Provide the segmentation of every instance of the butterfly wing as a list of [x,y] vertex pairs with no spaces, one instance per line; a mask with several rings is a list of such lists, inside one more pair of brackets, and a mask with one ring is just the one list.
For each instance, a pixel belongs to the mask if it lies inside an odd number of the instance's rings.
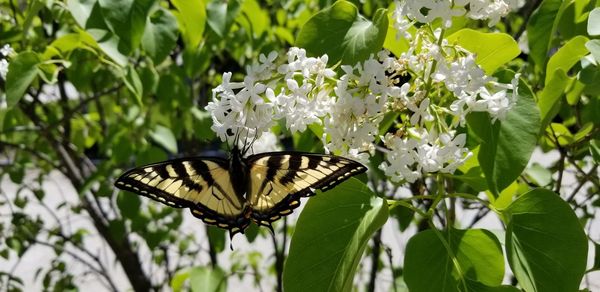
[[317,189],[324,191],[333,187],[352,176],[366,171],[366,167],[355,161],[345,158],[336,156],[297,152],[276,152],[274,153],[266,153],[250,156],[248,159],[250,187],[248,200],[252,211],[252,218],[258,224],[270,227],[271,223],[283,216],[290,214],[292,210],[300,205],[300,198],[313,195]]
[[245,216],[246,204],[237,197],[233,188],[228,170],[228,160],[218,158],[184,158],[152,164],[129,170],[118,178],[115,184],[118,188],[151,198],[172,207],[179,208],[190,208],[193,215],[201,219],[206,223],[230,230],[232,235],[238,232],[242,232],[249,225],[249,219]]

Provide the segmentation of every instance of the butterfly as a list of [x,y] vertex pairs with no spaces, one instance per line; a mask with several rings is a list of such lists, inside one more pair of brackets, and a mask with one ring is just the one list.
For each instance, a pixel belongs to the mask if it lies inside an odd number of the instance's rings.
[[114,184],[118,188],[148,197],[175,208],[189,208],[194,216],[206,223],[227,229],[232,237],[239,232],[243,233],[252,221],[273,231],[271,223],[290,213],[300,205],[300,198],[314,195],[316,190],[325,191],[353,176],[366,171],[366,167],[360,163],[344,157],[301,152],[269,152],[243,157],[243,152],[234,146],[228,159],[216,157],[196,157],[175,159],[143,166],[129,170],[120,176]]

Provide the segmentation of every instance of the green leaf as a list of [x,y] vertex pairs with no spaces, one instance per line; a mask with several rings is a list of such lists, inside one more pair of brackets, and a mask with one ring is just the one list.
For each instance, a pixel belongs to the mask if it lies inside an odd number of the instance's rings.
[[140,211],[141,201],[139,196],[128,192],[119,192],[116,202],[122,215],[126,218],[132,219],[138,216]]
[[142,83],[138,74],[132,64],[131,66],[127,66],[124,73],[123,80],[126,86],[136,99],[138,105],[142,105],[142,98],[143,90]]
[[600,35],[600,8],[597,7],[591,11],[589,15],[588,22],[587,31],[590,36],[596,36]]
[[157,125],[150,133],[150,137],[157,143],[163,147],[163,148],[172,153],[177,153],[177,142],[175,137],[172,131],[168,128],[161,125]]
[[470,52],[475,54],[477,64],[481,66],[489,76],[498,69],[519,55],[520,51],[518,44],[510,35],[502,33],[486,33],[470,29],[461,29],[447,38],[450,43],[455,43],[466,49]]
[[592,157],[596,163],[600,163],[600,140],[598,139],[593,139],[595,140],[590,140],[589,145],[589,150]]
[[242,5],[241,12],[244,16],[237,19],[238,23],[247,30],[251,38],[257,39],[266,31],[271,28],[270,17],[266,10],[263,9],[259,3],[255,0],[245,0]]
[[526,173],[530,181],[541,187],[549,186],[552,181],[552,173],[548,168],[544,167],[538,163],[533,163],[531,167],[527,168]]
[[[556,27],[562,14],[562,10],[563,0],[544,0],[532,15],[527,25],[527,34],[529,43],[530,53],[529,55],[532,59],[536,67],[541,70],[545,65],[549,48],[550,47],[551,37],[555,35]],[[571,1],[563,1],[567,3]]]
[[150,56],[155,64],[158,64],[169,54],[176,44],[178,27],[176,18],[172,15],[170,11],[163,8],[158,8],[147,20],[146,27],[141,41],[142,47]]
[[299,218],[290,244],[289,255],[285,263],[283,279],[284,290],[289,292],[298,291],[309,291],[316,288],[323,291],[350,291],[352,286],[354,275],[365,248],[372,235],[385,223],[388,217],[388,208],[387,203],[370,191],[366,185],[356,179],[352,178],[329,191],[321,194],[309,200]]
[[496,286],[488,286],[479,282],[468,279],[467,280],[467,291],[486,292],[521,292],[521,290],[515,287],[506,285]]
[[577,36],[570,40],[563,46],[549,59],[546,70],[546,75],[545,84],[549,84],[550,81],[556,71],[561,70],[567,73],[575,64],[579,62],[581,58],[588,54],[588,51],[585,45],[588,41],[588,38],[581,36]]
[[396,218],[398,221],[400,231],[404,231],[409,227],[412,222],[413,221],[415,212],[411,209],[409,207],[398,204],[398,205],[394,207],[395,208],[389,210],[391,216]]
[[183,288],[187,279],[189,279],[191,269],[186,269],[176,272],[175,274],[171,280],[170,284],[171,288],[174,292],[178,292],[182,291]]
[[211,1],[207,6],[207,22],[209,26],[218,36],[222,38],[226,36],[230,29],[240,9],[240,4],[237,0],[235,1]]
[[94,0],[87,0],[83,1],[73,0],[67,0],[67,7],[78,24],[97,42],[97,46],[107,55],[120,66],[125,66],[127,63],[126,53],[123,53],[119,48],[120,41],[118,36],[112,33],[107,26],[102,13],[102,9],[98,1]]
[[[504,276],[504,259],[501,246],[495,235],[489,231],[481,229],[472,229],[464,230],[450,229],[446,231],[426,230],[411,237],[407,244],[404,262],[404,278],[410,291],[465,291],[464,286],[468,279],[489,286],[496,286],[500,285]],[[454,263],[453,257],[461,268],[459,272]],[[445,239],[446,245],[440,239],[440,235]]]
[[586,235],[576,215],[568,204],[555,193],[545,189],[535,189],[523,195],[513,202],[502,214],[507,225],[506,240],[507,257],[512,270],[520,285],[526,291],[577,291],[581,282],[586,266],[588,245]]
[[172,2],[178,11],[175,15],[179,23],[179,28],[182,34],[184,42],[186,43],[188,49],[195,50],[200,43],[204,32],[207,18],[206,11],[205,2],[201,0],[173,0]]
[[7,109],[10,110],[15,106],[24,95],[30,85],[35,79],[38,74],[38,67],[40,60],[37,54],[29,51],[26,51],[19,54],[14,58],[13,58],[9,64],[8,71],[6,78],[6,87]]
[[561,96],[562,97],[566,88],[569,83],[570,79],[563,70],[559,69],[553,73],[549,81],[539,95],[538,106],[540,110],[541,120],[540,132],[545,130],[548,125],[556,115],[560,109],[562,102]]
[[196,292],[223,292],[227,291],[227,278],[224,273],[221,269],[217,267],[213,268],[201,267],[196,267],[191,269],[190,274],[190,283],[191,291]]
[[[478,155],[478,160],[488,183],[489,190],[495,195],[508,186],[518,177],[525,168],[536,145],[540,124],[539,111],[535,104],[532,91],[524,82],[520,80],[518,88],[518,97],[517,101],[504,120],[492,123],[487,113],[472,113],[467,118],[469,126],[479,137],[482,141]],[[515,147],[515,141],[519,141],[518,147]]]
[[481,167],[471,167],[466,173],[459,175],[451,175],[450,177],[457,179],[465,183],[475,190],[479,192],[484,191],[488,189],[488,187],[485,176],[483,174]]
[[227,235],[225,230],[221,228],[214,226],[206,226],[207,230],[208,240],[212,250],[217,253],[218,253],[222,252],[225,248],[225,244],[226,238]]
[[154,5],[155,0],[98,0],[106,24],[111,31],[120,38],[119,47],[120,51],[127,53],[131,52],[139,46],[143,35],[147,17],[151,7]]
[[359,14],[356,6],[348,1],[337,1],[330,7],[322,10],[309,19],[305,25],[301,28],[296,42],[296,46],[305,48],[309,54],[315,56],[328,55],[330,63],[334,64],[340,61],[344,64],[349,64],[353,65],[361,61],[368,59],[371,54],[375,54],[383,48],[388,26],[388,20],[386,10],[382,9],[377,10],[374,16],[373,22],[369,21]]

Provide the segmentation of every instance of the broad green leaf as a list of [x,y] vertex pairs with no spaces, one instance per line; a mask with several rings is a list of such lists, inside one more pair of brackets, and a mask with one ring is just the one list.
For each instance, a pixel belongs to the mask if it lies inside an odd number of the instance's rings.
[[447,37],[450,43],[455,43],[475,54],[477,64],[481,66],[489,76],[498,69],[519,55],[520,51],[518,44],[510,35],[502,33],[486,33],[470,29],[463,29]]
[[372,235],[385,223],[388,217],[388,207],[386,202],[371,192],[366,185],[356,179],[352,178],[327,192],[319,194],[308,201],[299,218],[290,244],[289,255],[285,263],[283,279],[284,290],[289,292],[298,291],[309,291],[316,289],[323,291],[349,291],[352,287],[354,275],[365,248]]
[[[411,292],[448,291],[464,291],[469,279],[481,283],[478,285],[495,286],[501,285],[504,275],[504,260],[501,246],[495,235],[489,231],[481,229],[473,229],[463,230],[452,229],[443,231],[425,230],[411,237],[407,244],[404,261],[404,279]],[[437,235],[442,235],[448,246],[446,246]],[[456,268],[453,257],[460,267],[460,271]]]
[[203,267],[196,267],[191,269],[190,274],[190,286],[192,292],[223,292],[227,291],[227,278],[224,272],[218,267],[213,268]]
[[40,62],[39,56],[35,52],[25,51],[13,58],[9,64],[6,80],[6,96],[7,108],[9,110],[15,106],[24,95],[30,85],[35,79],[38,74],[38,66]]
[[310,55],[319,56],[326,54],[329,56],[329,61],[332,65],[342,60],[342,64],[353,64],[368,59],[371,54],[376,54],[383,46],[387,31],[388,25],[387,11],[383,9],[379,9],[375,14],[372,22],[360,15],[356,6],[348,1],[337,1],[331,7],[321,10],[308,20],[306,24],[302,27],[296,41],[296,46],[305,48]]
[[175,137],[172,131],[168,128],[161,125],[156,125],[154,129],[150,133],[150,137],[157,143],[163,147],[163,148],[172,153],[177,153],[177,142]]
[[563,46],[549,59],[546,70],[546,75],[545,84],[548,85],[551,79],[556,71],[561,70],[567,73],[575,64],[579,62],[581,58],[588,54],[588,51],[585,45],[588,41],[587,37],[582,36],[578,36],[568,41],[568,42]]
[[118,36],[120,40],[119,45],[119,50],[128,54],[138,47],[141,41],[150,8],[154,5],[155,0],[98,0],[106,24],[111,31]]
[[555,35],[556,27],[562,14],[562,10],[563,0],[544,0],[532,15],[527,25],[527,34],[529,43],[530,53],[529,55],[532,59],[536,67],[540,70],[545,67],[547,57],[547,53],[550,47],[551,37]]
[[198,47],[202,38],[205,28],[207,18],[206,13],[205,1],[201,0],[173,0],[172,2],[178,12],[174,15],[177,17],[179,24],[179,30],[181,31],[184,41],[189,49],[194,50]]
[[592,36],[596,36],[600,35],[600,8],[598,7],[597,7],[590,12],[588,20],[588,25],[587,30],[589,35]]
[[159,8],[148,18],[143,36],[141,41],[142,47],[150,56],[155,64],[158,64],[169,54],[176,44],[178,27],[177,26],[177,21],[170,11],[163,8]]
[[512,270],[520,285],[526,291],[541,291],[545,292],[560,291],[578,291],[586,266],[588,246],[587,237],[576,215],[567,203],[554,192],[544,189],[536,189],[523,195],[516,200],[506,209],[502,211],[504,220],[507,225],[506,242],[507,257]]
[[518,88],[518,97],[516,103],[508,113],[504,120],[492,123],[487,113],[472,113],[467,118],[469,126],[481,140],[481,144],[478,155],[478,160],[488,183],[489,190],[495,195],[508,186],[520,175],[526,166],[536,145],[540,126],[539,111],[535,104],[532,91],[524,82],[520,80]]

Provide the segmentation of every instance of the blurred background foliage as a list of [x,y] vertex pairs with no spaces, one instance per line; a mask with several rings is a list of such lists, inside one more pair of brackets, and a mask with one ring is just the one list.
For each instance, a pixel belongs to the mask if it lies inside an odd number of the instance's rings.
[[[292,227],[283,219],[276,227],[276,237],[254,227],[244,235],[251,244],[260,238],[273,245],[228,252],[225,258],[227,235],[222,229],[208,227],[202,235],[183,228],[184,213],[116,190],[112,185],[114,177],[130,167],[176,157],[198,155],[213,155],[226,148],[210,129],[212,119],[203,109],[212,96],[211,89],[220,83],[223,72],[233,72],[236,80],[261,53],[282,51],[295,44],[300,29],[311,16],[335,1],[181,0],[29,0],[0,0],[0,47],[8,43],[15,50],[6,79],[0,77],[0,88],[5,94],[4,106],[0,110],[0,176],[17,186],[13,193],[0,189],[3,221],[0,226],[0,255],[7,264],[0,271],[2,289],[17,291],[29,286],[14,271],[25,254],[36,246],[47,247],[53,254],[50,266],[36,266],[35,278],[46,291],[75,290],[89,278],[113,292],[131,287],[135,291],[190,288],[195,291],[225,291],[230,276],[238,276],[264,290],[281,289],[283,264]],[[545,76],[546,52],[585,30],[579,8],[565,9],[569,14],[558,24],[559,38],[548,39],[530,17],[541,1],[528,1],[524,7],[500,22],[496,28],[518,39],[530,23],[534,43],[545,47],[531,47],[531,60],[525,52],[509,66],[519,70],[548,105],[541,105],[547,133],[539,139],[543,150],[558,149],[561,157],[550,170],[534,165],[523,174],[523,182],[538,186],[553,186],[560,193],[562,173],[570,168],[582,184],[566,199],[579,213],[581,222],[590,219],[599,205],[597,165],[588,170],[577,161],[591,155],[598,161],[600,146],[590,138],[598,135],[597,67],[578,68],[582,83],[571,83],[575,92],[566,91],[568,77],[565,72]],[[381,269],[380,261],[389,260],[394,282],[400,278],[402,267],[390,257],[379,257],[390,250],[381,246],[381,234],[377,232],[367,252],[374,255],[372,270]],[[290,136],[280,129],[282,144],[288,148],[321,151],[319,137],[313,134]],[[355,0],[360,14],[370,20],[379,8],[388,8],[388,1]],[[67,198],[60,192],[47,193],[46,180],[58,176],[69,185],[60,186],[74,191],[79,195]],[[394,208],[391,215],[403,231],[413,222],[414,214],[409,208]],[[455,22],[455,29],[467,27],[489,30],[484,23],[463,19]],[[584,186],[589,195],[587,201],[574,201],[574,195]],[[386,47],[396,53],[406,49],[402,43],[389,44],[386,38]],[[582,92],[595,95],[583,107],[577,97]],[[375,288],[374,276],[364,286],[368,291]],[[482,210],[475,220],[481,219],[487,212],[480,206],[472,206]],[[549,85],[559,86],[561,94],[554,94]],[[7,89],[6,83],[17,84]]]

